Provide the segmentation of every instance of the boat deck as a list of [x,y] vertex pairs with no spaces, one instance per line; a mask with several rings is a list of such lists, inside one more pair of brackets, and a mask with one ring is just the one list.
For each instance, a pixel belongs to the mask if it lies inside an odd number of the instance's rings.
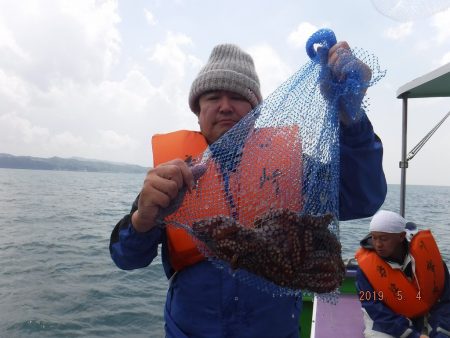
[[344,294],[339,297],[339,302],[335,305],[315,299],[313,314],[312,332],[311,337],[319,338],[342,337],[363,338],[364,327],[362,309],[358,297],[354,294]]

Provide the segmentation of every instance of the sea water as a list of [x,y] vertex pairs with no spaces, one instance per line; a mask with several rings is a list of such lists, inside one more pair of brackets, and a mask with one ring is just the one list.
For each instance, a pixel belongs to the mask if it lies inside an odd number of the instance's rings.
[[[115,266],[109,255],[109,237],[112,229],[119,219],[128,212],[143,182],[144,174],[99,173],[0,169],[0,337],[164,337],[163,308],[168,285],[159,256],[149,267],[133,271],[122,271]],[[450,263],[450,187],[426,186],[407,186],[406,212],[407,218],[432,229],[446,262]],[[351,257],[358,246],[359,240],[367,233],[369,218],[355,221],[341,222],[341,239],[344,257]],[[399,185],[389,185],[387,198],[383,208],[395,211],[399,209]]]

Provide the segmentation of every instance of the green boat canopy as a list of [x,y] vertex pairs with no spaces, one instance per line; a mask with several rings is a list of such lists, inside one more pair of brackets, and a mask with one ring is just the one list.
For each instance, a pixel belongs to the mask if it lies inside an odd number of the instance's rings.
[[439,97],[450,97],[450,63],[447,64],[411,81],[400,87],[397,91],[397,98],[416,98]]

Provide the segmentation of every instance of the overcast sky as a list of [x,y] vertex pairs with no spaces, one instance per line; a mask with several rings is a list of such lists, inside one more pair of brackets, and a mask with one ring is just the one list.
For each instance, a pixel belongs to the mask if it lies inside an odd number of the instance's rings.
[[[424,18],[425,9],[404,9],[403,14],[419,13],[398,21],[383,15],[375,8],[371,0],[311,1],[260,1],[167,0],[99,1],[0,0],[0,152],[17,155],[76,157],[92,158],[152,166],[150,140],[152,134],[182,129],[198,129],[197,120],[186,104],[190,84],[216,44],[227,42],[236,43],[252,54],[261,80],[263,96],[267,96],[290,75],[308,61],[304,48],[307,37],[318,28],[327,27],[333,29],[339,40],[347,40],[352,47],[364,48],[378,56],[382,68],[387,70],[386,76],[368,92],[371,102],[369,117],[384,143],[384,166],[389,183],[400,183],[401,101],[396,98],[396,91],[401,85],[450,61],[450,9]],[[450,121],[446,121],[410,164],[407,176],[408,184],[450,185]],[[450,98],[442,99],[410,100],[409,138],[408,151],[450,110]]]

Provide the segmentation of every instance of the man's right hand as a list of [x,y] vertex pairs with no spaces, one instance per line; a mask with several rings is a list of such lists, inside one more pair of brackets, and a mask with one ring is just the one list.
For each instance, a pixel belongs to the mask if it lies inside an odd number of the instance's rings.
[[156,224],[156,218],[160,209],[168,207],[171,201],[176,198],[180,190],[186,185],[189,192],[194,185],[194,179],[191,170],[185,162],[179,159],[177,159],[159,165],[153,169],[149,170],[144,181],[143,187],[140,193],[138,204],[138,209],[132,215],[132,225],[137,232],[146,232],[152,229]]

